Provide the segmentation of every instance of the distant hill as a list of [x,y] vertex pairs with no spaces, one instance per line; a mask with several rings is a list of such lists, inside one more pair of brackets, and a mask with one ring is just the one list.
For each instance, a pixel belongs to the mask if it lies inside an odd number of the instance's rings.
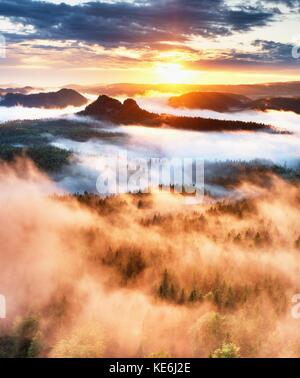
[[219,112],[225,112],[233,110],[239,110],[244,108],[245,104],[250,102],[251,100],[244,96],[236,94],[223,93],[213,92],[193,92],[178,96],[169,98],[169,104],[173,107],[179,107],[191,109],[202,109],[211,110]]
[[171,93],[180,95],[185,93],[194,92],[207,92],[232,93],[246,96],[254,100],[262,97],[279,96],[299,96],[300,90],[300,81],[294,81],[290,82],[279,82],[256,84],[219,85],[215,84],[211,85],[191,84],[146,84],[124,83],[86,85],[77,85],[71,84],[66,86],[82,93],[87,93],[97,95],[100,93],[110,96],[120,96],[122,95],[130,97],[146,95],[147,93],[152,91],[164,93]]
[[168,102],[170,106],[177,108],[180,107],[190,109],[202,109],[211,110],[219,112],[223,112],[238,111],[250,109],[265,111],[268,110],[274,110],[291,111],[300,114],[300,97],[274,97],[262,98],[254,100],[249,99],[248,97],[236,94],[209,92],[192,92],[179,96],[171,97]]
[[253,109],[265,111],[266,110],[292,111],[298,114],[300,114],[300,98],[280,97],[274,97],[270,98],[265,98],[254,101],[249,105]]
[[277,132],[272,126],[251,122],[234,121],[209,119],[198,117],[181,117],[165,114],[157,114],[149,112],[140,108],[138,104],[132,99],[127,99],[122,103],[115,99],[102,94],[95,102],[86,107],[86,109],[78,114],[82,116],[88,116],[118,124],[131,125],[137,124],[145,126],[156,127],[160,127],[167,126],[178,129],[201,131],[209,132],[210,131],[239,131],[243,130],[250,131],[260,131]]
[[79,107],[87,104],[88,100],[83,96],[79,93],[74,90],[70,89],[62,89],[57,92],[40,93],[32,94],[12,93],[8,93],[1,98],[0,102],[0,106],[11,107],[17,106],[42,108],[65,108],[69,106]]
[[37,89],[29,86],[24,86],[26,87],[20,87],[14,88],[10,87],[0,88],[0,95],[3,96],[9,93],[16,93],[27,94]]

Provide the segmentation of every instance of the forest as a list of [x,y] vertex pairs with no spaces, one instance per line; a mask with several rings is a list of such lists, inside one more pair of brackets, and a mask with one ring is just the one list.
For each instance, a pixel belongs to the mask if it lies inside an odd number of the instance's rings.
[[[299,184],[286,182],[274,176],[268,189],[242,183],[258,194],[249,198],[213,200],[208,196],[203,205],[185,205],[183,196],[171,193],[123,195],[104,198],[91,193],[34,197],[31,204],[21,206],[19,213],[13,214],[15,225],[20,233],[26,230],[24,241],[25,257],[17,254],[12,266],[7,260],[3,269],[20,269],[24,261],[34,254],[35,260],[34,267],[26,267],[23,276],[23,288],[16,303],[17,311],[1,329],[0,355],[12,357],[52,356],[83,357],[121,356],[136,357],[238,357],[298,355],[300,348],[297,321],[291,317],[291,297],[300,290],[299,271],[300,234],[297,222],[300,207]],[[35,209],[24,224],[22,215],[29,205]],[[33,298],[30,309],[24,304],[28,291]],[[13,240],[6,232],[7,243],[4,249],[8,251]],[[39,209],[47,204],[47,219]],[[0,234],[0,242],[4,237],[4,229]],[[45,237],[48,241],[47,246],[42,242]],[[27,222],[32,226],[28,232]],[[51,277],[51,286],[46,280]],[[286,217],[280,217],[283,210]]]

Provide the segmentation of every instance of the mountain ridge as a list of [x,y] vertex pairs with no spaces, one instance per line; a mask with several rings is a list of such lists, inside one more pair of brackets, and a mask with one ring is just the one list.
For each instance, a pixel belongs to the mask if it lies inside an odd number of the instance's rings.
[[58,108],[65,108],[69,106],[79,107],[87,104],[88,100],[83,96],[79,93],[73,89],[63,88],[56,92],[42,92],[33,94],[13,93],[8,93],[4,95],[0,101],[0,106],[10,107],[19,106],[27,107],[32,108],[45,108],[49,109]]
[[265,111],[269,110],[290,111],[300,114],[300,97],[267,97],[253,100],[245,96],[229,93],[207,92],[191,92],[178,96],[174,96],[169,99],[168,104],[175,108],[182,108],[193,109],[210,110],[220,112],[229,112],[249,110],[258,110]]
[[139,107],[136,101],[132,99],[126,99],[123,103],[113,98],[101,94],[95,101],[86,107],[84,111],[79,112],[78,115],[83,116],[89,116],[116,124],[131,125],[139,125],[151,127],[169,127],[177,129],[182,129],[196,131],[266,131],[279,133],[272,126],[253,122],[222,120],[197,117],[181,117],[168,114],[158,114],[149,112]]

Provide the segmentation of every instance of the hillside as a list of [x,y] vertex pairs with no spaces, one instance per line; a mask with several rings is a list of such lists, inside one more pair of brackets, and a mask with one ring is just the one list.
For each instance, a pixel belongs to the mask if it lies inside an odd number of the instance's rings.
[[250,122],[235,121],[208,119],[199,117],[181,117],[165,114],[157,114],[149,112],[140,108],[138,104],[132,99],[127,99],[122,103],[115,99],[109,97],[101,94],[95,102],[86,107],[86,109],[78,114],[82,116],[91,116],[103,120],[118,124],[130,125],[131,124],[137,124],[145,126],[157,127],[168,126],[173,128],[198,131],[203,131],[207,132],[212,131],[239,131],[243,130],[250,131],[260,131],[277,132],[272,126],[258,123]]
[[12,93],[8,93],[4,96],[0,102],[0,106],[11,107],[17,106],[43,108],[65,108],[69,106],[79,107],[84,105],[89,101],[79,93],[71,89],[62,89],[57,92],[39,93],[34,94]]
[[169,100],[169,104],[173,107],[180,107],[192,109],[204,109],[216,111],[221,112],[225,112],[233,110],[238,110],[244,108],[246,103],[250,102],[250,99],[244,96],[235,94],[212,92],[192,92],[179,96],[171,97]]
[[247,97],[241,95],[228,93],[206,92],[192,92],[179,96],[171,97],[168,102],[169,105],[175,108],[200,109],[209,110],[220,112],[232,112],[236,111],[249,110],[251,109],[264,111],[268,110],[291,111],[300,114],[300,97],[270,97],[253,100]]
[[295,98],[285,97],[275,97],[273,98],[265,98],[257,100],[252,102],[250,106],[253,109],[260,110],[264,111],[269,109],[283,111],[291,111],[295,113],[300,114],[300,99],[299,97]]

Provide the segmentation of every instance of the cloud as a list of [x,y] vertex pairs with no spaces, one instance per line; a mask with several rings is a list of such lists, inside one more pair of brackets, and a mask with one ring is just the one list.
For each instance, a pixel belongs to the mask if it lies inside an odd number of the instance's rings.
[[173,41],[182,42],[187,40],[192,35],[198,35],[212,37],[229,34],[235,31],[245,31],[257,26],[267,25],[279,12],[271,8],[264,9],[259,6],[244,7],[244,6],[232,8],[223,0],[187,0],[183,2],[178,0],[121,2],[108,3],[100,1],[74,5],[25,0],[21,2],[14,0],[1,0],[0,5],[0,14],[11,21],[28,26],[29,24],[33,29],[26,36],[10,33],[6,34],[11,40],[20,41],[26,39],[43,39],[76,40],[108,46],[133,45],[163,41]]
[[217,68],[223,68],[236,66],[252,68],[251,66],[255,68],[262,67],[272,67],[276,68],[281,67],[292,67],[299,68],[299,61],[293,57],[292,53],[294,45],[289,43],[282,43],[269,40],[257,39],[250,44],[255,48],[255,51],[242,50],[236,49],[206,49],[199,53],[198,60],[191,61],[186,63],[186,67],[189,67],[193,69],[202,68],[202,69],[206,68],[210,69]]
[[262,26],[266,25],[267,21],[271,20],[275,15],[280,14],[280,12],[277,8],[267,9],[265,7],[264,11],[262,8],[251,6],[243,6],[238,9],[233,10],[229,10],[227,18],[228,23],[231,24],[234,30],[242,31],[249,30],[256,26]]
[[295,60],[292,55],[293,44],[286,44],[267,40],[263,40],[259,39],[260,40],[254,40],[253,45],[259,47],[261,52],[265,55],[265,60],[274,61],[277,63],[285,63],[285,64],[289,62],[295,64]]
[[[173,61],[193,70],[229,68],[236,66],[257,68],[261,65],[276,69],[283,66],[299,68],[298,63],[291,55],[292,45],[275,42],[271,46],[254,39],[261,38],[260,30],[265,26],[275,24],[276,20],[288,25],[289,16],[299,1],[269,1],[265,2],[250,0],[247,5],[229,0],[181,0],[89,1],[67,1],[69,2],[26,0],[20,2],[16,0],[0,0],[0,26],[7,41],[7,56],[5,67],[15,68],[81,70],[82,77],[88,76],[85,70],[128,70],[128,68],[147,70],[156,62]],[[241,33],[252,32],[252,39],[243,44],[230,42],[241,41]]]
[[295,7],[299,7],[300,5],[300,0],[266,0],[265,3],[269,3],[276,4],[276,5],[281,4],[291,8]]
[[75,112],[83,110],[85,106],[83,107],[78,107],[78,108],[70,106],[64,109],[55,109],[33,108],[28,108],[20,106],[10,107],[6,107],[0,106],[0,124],[8,121],[21,120],[32,120],[43,119],[47,118],[47,119],[65,116],[69,114],[73,114]]

